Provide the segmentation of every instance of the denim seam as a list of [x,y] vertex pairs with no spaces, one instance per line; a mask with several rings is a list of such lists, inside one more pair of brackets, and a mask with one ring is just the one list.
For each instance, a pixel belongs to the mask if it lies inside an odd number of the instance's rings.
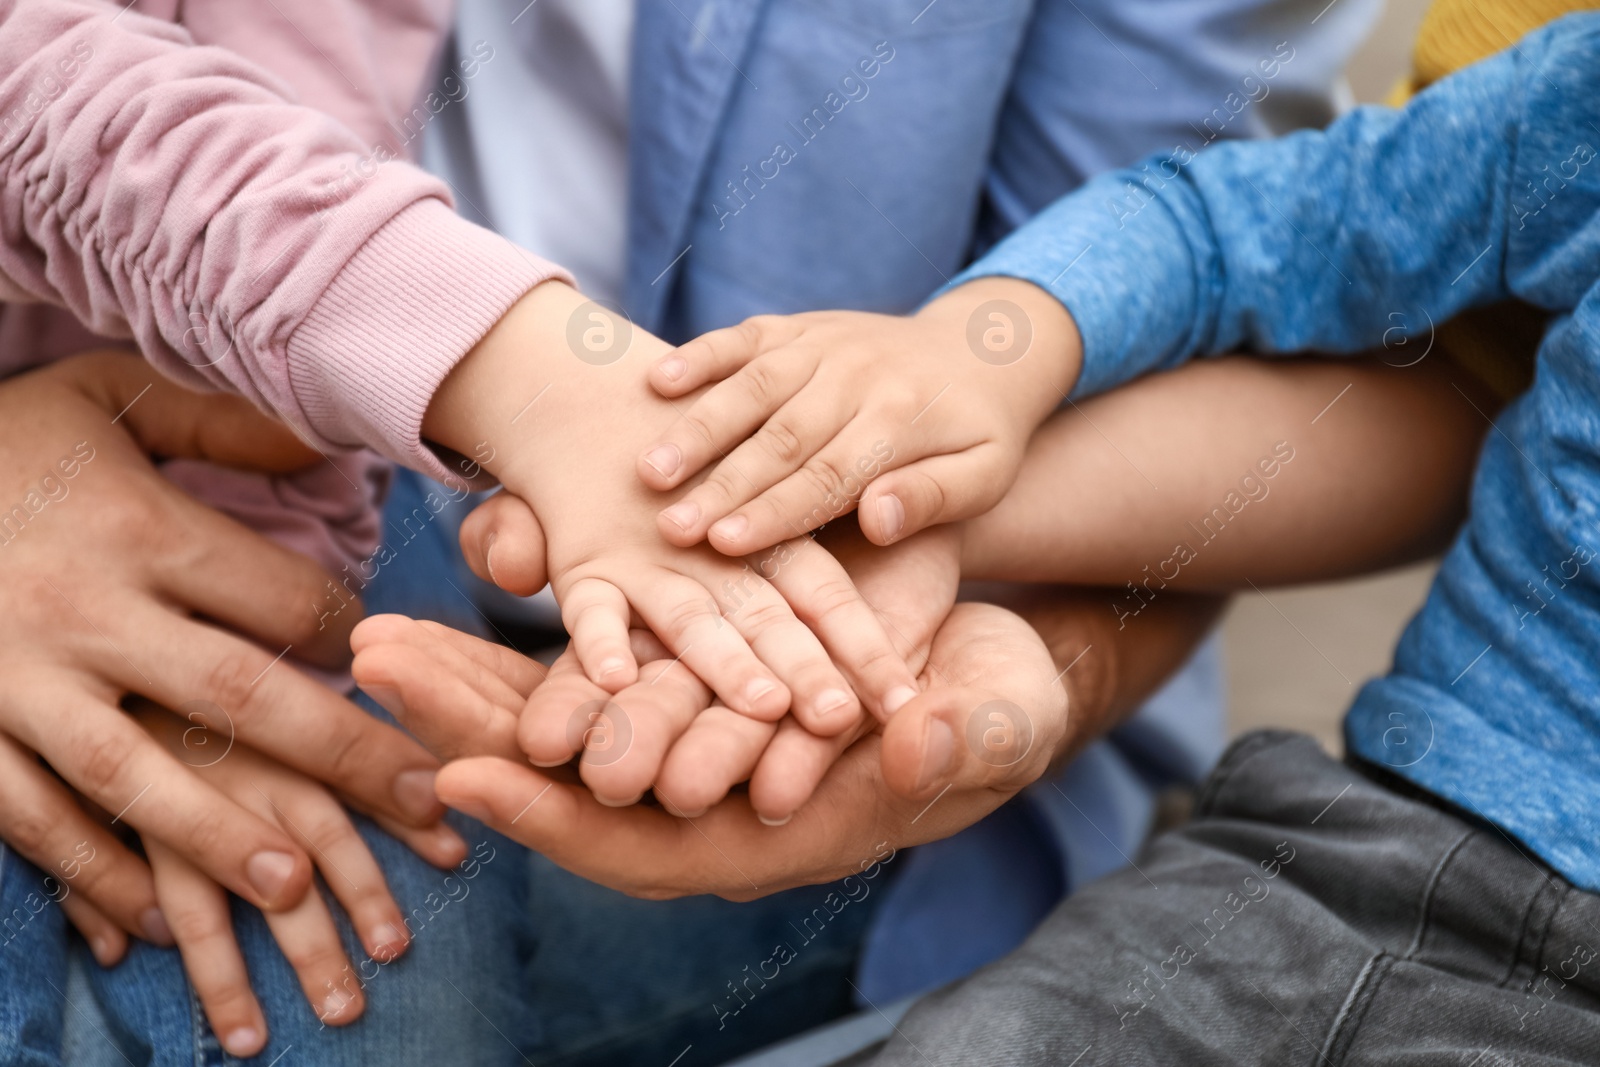
[[[1530,894],[1511,955],[1511,959],[1506,974],[1496,985],[1497,988],[1507,988],[1528,955],[1526,948],[1529,942],[1532,925],[1535,921],[1535,912],[1542,895],[1553,882],[1547,874],[1545,883],[1535,888]],[[1553,913],[1547,918],[1546,926],[1553,917]],[[1543,938],[1541,934],[1541,946]]]
[[1391,971],[1396,958],[1385,950],[1371,956],[1353,982],[1349,992],[1330,1026],[1328,1035],[1315,1063],[1325,1062],[1336,1066],[1343,1061],[1353,1043],[1357,1032],[1376,997],[1378,989]]
[[1228,785],[1239,770],[1261,749],[1286,745],[1298,739],[1298,735],[1276,731],[1261,731],[1244,736],[1226,750],[1202,788],[1196,801],[1195,810],[1196,816],[1208,815],[1222,790]]
[[1420,903],[1417,927],[1411,944],[1402,957],[1407,960],[1415,959],[1420,952],[1431,921],[1431,911],[1437,889],[1445,871],[1463,847],[1471,840],[1480,835],[1478,830],[1467,830],[1442,855],[1431,872],[1425,885]]

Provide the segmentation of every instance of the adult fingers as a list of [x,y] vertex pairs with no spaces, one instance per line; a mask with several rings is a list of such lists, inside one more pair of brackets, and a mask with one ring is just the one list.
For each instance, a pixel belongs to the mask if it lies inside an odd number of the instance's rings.
[[638,665],[631,652],[629,640],[630,607],[622,591],[610,582],[595,578],[584,578],[576,582],[566,591],[560,606],[564,625],[571,636],[572,648],[589,677],[607,691],[615,693],[638,679]]
[[35,679],[21,683],[17,697],[30,706],[51,708],[48,730],[35,730],[38,718],[26,716],[17,728],[18,740],[44,757],[75,789],[147,837],[165,841],[221,884],[265,911],[289,906],[306,893],[311,873],[309,860],[288,835],[233,802],[165,750],[119,708],[95,700],[70,685],[45,686]]
[[267,1031],[264,1015],[249,983],[245,963],[234,934],[225,890],[157,839],[147,839],[145,848],[152,864],[157,890],[168,915],[186,972],[214,1032],[231,1055],[247,1059],[265,1046]]
[[653,388],[665,397],[681,396],[707,383],[725,378],[770,348],[788,344],[800,336],[805,328],[801,322],[790,316],[763,315],[750,318],[734,326],[708,332],[661,357],[649,370],[648,377]]
[[[817,361],[808,353],[793,352],[791,358],[766,358],[751,363],[695,400],[656,442],[643,451],[635,467],[643,482],[655,490],[671,490],[718,458],[721,462],[708,480],[712,488],[698,487],[687,499],[726,511],[782,477],[833,436],[850,417],[849,399],[832,394],[811,398],[802,406],[790,402],[811,380]],[[661,528],[689,536],[692,528],[678,522]],[[663,513],[670,520],[682,504]]]
[[928,527],[982,514],[999,502],[1009,484],[1004,447],[991,441],[958,452],[926,458],[880,475],[867,488],[860,501],[858,511],[861,528],[873,543],[886,546]]
[[526,501],[503,489],[478,505],[462,522],[459,539],[465,561],[476,576],[518,596],[532,596],[547,584],[546,543],[541,525]]
[[58,372],[70,378],[127,428],[146,451],[162,457],[186,457],[270,473],[290,473],[322,462],[325,458],[278,419],[265,414],[243,397],[224,393],[198,393],[185,388],[162,375],[136,354],[107,350],[82,354],[60,362]]
[[[121,941],[107,934],[95,918],[110,920],[123,930],[159,945],[170,945],[173,940],[157,903],[154,884],[148,866],[80,806],[62,782],[7,737],[0,735],[0,838],[66,889],[68,900],[80,900],[85,906],[75,910],[96,927],[93,932],[78,924],[101,963],[109,963],[108,954],[120,959],[121,950],[110,952]],[[104,950],[93,939],[101,936]]]
[[379,616],[356,631],[351,643],[357,654],[387,646],[397,646],[402,655],[422,657],[434,661],[465,682],[491,703],[513,712],[519,710],[527,695],[544,675],[543,666],[513,650],[487,642],[440,624],[397,615]]
[[277,544],[222,513],[178,493],[162,491],[172,505],[172,523],[184,532],[184,551],[159,553],[151,564],[156,588],[188,611],[209,618],[274,650],[294,653],[296,657],[324,667],[343,667],[349,660],[348,636],[364,613],[356,590],[335,582],[327,572],[310,559]]
[[[141,604],[130,608],[130,625],[122,636],[129,657],[107,657],[104,668],[122,685],[183,716],[197,717],[224,744],[235,738],[358,800],[366,807],[415,826],[436,822],[443,810],[432,793],[432,777],[438,763],[420,744],[263,650],[221,629],[174,617],[164,610]],[[165,669],[150,675],[129,668],[132,663],[164,663]],[[182,657],[173,657],[173,647],[184,649]]]
[[[913,642],[885,623],[887,619],[870,604],[835,557],[810,538],[800,538],[780,546],[756,565],[799,619],[815,634],[871,713],[883,721],[919,691],[916,680],[904,657],[913,650]],[[843,727],[835,728],[813,732],[833,734]],[[802,716],[802,723],[809,728],[813,724]]]
[[444,760],[470,755],[516,756],[517,711],[485,697],[475,686],[431,655],[420,654],[416,647],[405,643],[374,643],[358,652],[351,669],[356,683]]
[[449,870],[467,859],[468,851],[466,843],[447,823],[442,821],[434,827],[420,828],[407,827],[381,816],[373,815],[373,820],[382,829],[405,845],[430,864],[443,870]]

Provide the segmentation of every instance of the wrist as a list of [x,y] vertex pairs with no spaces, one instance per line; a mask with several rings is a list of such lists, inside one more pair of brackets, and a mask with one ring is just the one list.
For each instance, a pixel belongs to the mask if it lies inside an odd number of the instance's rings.
[[1005,276],[986,276],[964,283],[942,294],[918,311],[916,318],[939,323],[945,330],[959,330],[972,355],[1003,374],[1014,395],[1039,402],[1041,418],[1055,406],[1057,397],[1067,395],[1078,381],[1082,363],[1081,338],[1071,314],[1055,297],[1031,282]]

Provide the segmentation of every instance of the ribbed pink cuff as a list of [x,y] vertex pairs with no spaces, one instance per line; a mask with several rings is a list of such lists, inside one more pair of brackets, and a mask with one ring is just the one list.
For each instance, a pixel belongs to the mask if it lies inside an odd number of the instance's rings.
[[451,469],[421,439],[421,426],[428,403],[448,373],[518,299],[539,283],[554,278],[572,280],[563,269],[458,216],[440,200],[423,200],[403,210],[371,236],[330,284],[289,339],[286,351],[290,386],[312,431],[331,446],[365,445],[398,462],[441,480],[461,482],[465,472]]

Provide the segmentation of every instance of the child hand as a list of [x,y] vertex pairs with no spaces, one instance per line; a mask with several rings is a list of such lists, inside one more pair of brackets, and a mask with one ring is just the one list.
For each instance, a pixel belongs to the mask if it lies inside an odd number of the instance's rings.
[[637,474],[654,490],[673,490],[714,461],[710,475],[658,515],[658,529],[673,544],[690,547],[704,538],[725,555],[747,555],[831,521],[860,503],[860,525],[872,542],[883,546],[931,525],[981,514],[999,501],[1015,478],[1027,441],[1041,420],[1062,401],[1076,379],[1080,358],[1077,329],[1058,301],[1029,282],[986,277],[953,289],[910,317],[839,311],[751,318],[738,326],[709,333],[658,359],[650,369],[650,384],[662,395],[674,399],[715,381],[638,459]]
[[[330,891],[346,911],[366,953],[377,962],[387,962],[405,951],[410,941],[401,913],[373,856],[338,800],[320,784],[237,742],[229,743],[218,724],[191,717],[188,721],[146,702],[134,712],[145,729],[225,797],[281,828],[309,850]],[[234,935],[228,892],[172,848],[148,835],[143,841],[153,876],[157,899],[210,1024],[231,1056],[250,1057],[266,1046],[267,1026]],[[337,1026],[351,1023],[365,1011],[361,991],[348,983],[350,969],[337,927],[322,894],[313,887],[289,910],[262,913],[282,952],[299,977],[304,995],[322,1022]],[[373,816],[381,826],[434,865],[447,869],[465,857],[465,843],[444,823],[416,830],[384,817]],[[198,734],[208,734],[203,749],[194,742]]]
[[[529,504],[545,539],[548,574],[578,659],[588,676],[613,693],[639,677],[627,633],[635,616],[732,710],[772,722],[791,711],[819,735],[841,732],[865,704],[883,717],[915,694],[914,679],[873,614],[831,556],[804,537],[744,565],[703,546],[682,550],[660,540],[653,517],[667,501],[639,485],[631,470],[634,450],[677,420],[674,406],[651,393],[644,380],[644,364],[667,346],[553,281],[528,294],[449,375],[426,414],[429,438],[460,452],[485,456],[484,465]],[[580,348],[585,315],[632,339],[601,362]]]

